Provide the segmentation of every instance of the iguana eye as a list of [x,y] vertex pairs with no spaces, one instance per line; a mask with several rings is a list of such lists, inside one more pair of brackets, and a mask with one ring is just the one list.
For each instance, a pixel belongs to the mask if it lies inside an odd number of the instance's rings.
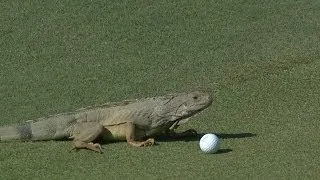
[[195,100],[197,100],[199,98],[196,96],[191,97]]

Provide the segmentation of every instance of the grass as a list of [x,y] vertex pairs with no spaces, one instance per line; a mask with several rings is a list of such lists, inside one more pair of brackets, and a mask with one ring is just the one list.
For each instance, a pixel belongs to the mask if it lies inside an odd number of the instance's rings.
[[160,141],[158,146],[147,148],[133,148],[123,142],[104,145],[104,154],[100,155],[89,151],[69,152],[70,142],[23,142],[1,143],[0,156],[1,179],[66,179],[99,179],[103,178],[114,179],[124,178],[143,179],[178,179],[182,178],[217,179],[314,179],[319,176],[319,118],[320,62],[319,1],[313,1],[236,1],[232,0],[222,1],[121,1],[117,2],[91,1],[13,1],[0,1],[0,110],[1,116],[0,125],[14,123],[106,102],[160,95],[168,93],[203,89],[213,94],[215,99],[213,106],[199,116],[195,117],[180,130],[194,128],[202,133],[212,132],[220,135],[222,142],[222,153],[211,155],[203,154],[199,149],[197,140],[185,141]]

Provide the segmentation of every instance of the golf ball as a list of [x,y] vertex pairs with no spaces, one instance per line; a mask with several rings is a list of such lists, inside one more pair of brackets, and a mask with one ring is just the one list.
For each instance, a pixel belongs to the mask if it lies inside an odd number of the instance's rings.
[[206,134],[200,139],[200,143],[199,141],[200,148],[203,152],[208,153],[214,153],[218,151],[220,147],[220,141],[218,137],[214,134]]

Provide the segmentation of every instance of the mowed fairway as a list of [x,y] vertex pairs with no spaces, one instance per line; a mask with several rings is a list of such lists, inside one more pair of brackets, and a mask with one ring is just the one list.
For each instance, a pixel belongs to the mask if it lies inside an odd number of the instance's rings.
[[68,0],[64,1],[8,0],[0,3],[0,125],[22,122],[57,113],[72,111],[87,106],[122,100],[156,96],[174,92],[201,90],[211,93],[214,97],[213,105],[181,127],[180,131],[193,128],[200,133],[216,133],[221,139],[221,149],[218,154],[209,155],[202,153],[198,145],[198,139],[183,139],[178,141],[160,140],[157,146],[146,148],[134,148],[122,142],[103,145],[103,155],[89,151],[69,152],[72,144],[68,141],[24,142],[0,143],[0,179],[201,179],[315,179],[320,176],[320,135],[319,131],[320,109],[320,1],[314,0],[295,1],[291,0],[267,1],[257,0],[237,1],[233,0],[219,1],[149,1],[145,0],[129,1],[84,1]]

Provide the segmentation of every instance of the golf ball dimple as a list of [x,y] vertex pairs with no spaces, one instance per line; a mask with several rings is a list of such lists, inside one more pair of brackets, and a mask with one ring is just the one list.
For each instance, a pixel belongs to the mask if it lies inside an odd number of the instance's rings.
[[203,152],[208,153],[214,153],[218,151],[220,147],[220,139],[214,134],[206,134],[200,139],[199,146],[200,144],[200,148]]

